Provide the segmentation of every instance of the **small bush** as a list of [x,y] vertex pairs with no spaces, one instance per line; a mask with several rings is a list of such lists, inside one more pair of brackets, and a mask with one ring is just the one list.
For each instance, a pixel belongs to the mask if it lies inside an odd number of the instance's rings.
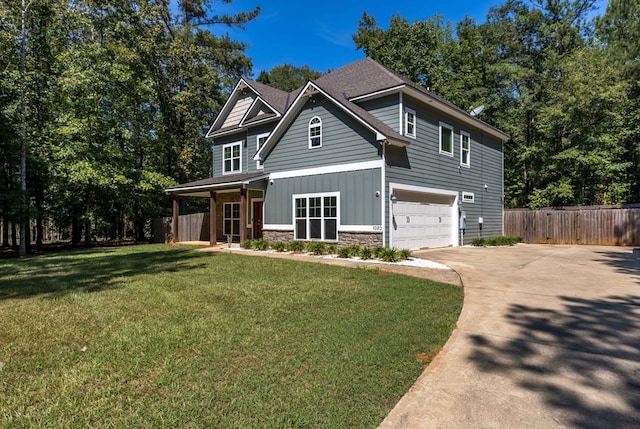
[[310,253],[312,253],[316,255],[322,255],[326,253],[326,244],[322,242],[314,241],[312,241],[307,243],[306,250]]
[[338,253],[337,253],[339,258],[349,258],[352,256],[350,247],[342,247],[338,249]]
[[268,249],[269,247],[269,241],[264,239],[258,239],[253,241],[253,248],[257,250],[263,251]]
[[286,243],[282,242],[275,242],[271,244],[271,248],[276,251],[279,252],[283,252],[287,250],[287,246]]
[[331,244],[327,245],[327,253],[330,254],[337,254],[338,250],[336,245],[334,244]]
[[402,249],[399,251],[399,255],[400,259],[407,260],[411,257],[412,254],[411,250],[407,249]]
[[288,243],[288,249],[293,252],[300,252],[305,250],[305,242],[299,240],[295,240]]
[[386,248],[382,250],[381,250],[378,257],[383,261],[386,262],[398,262],[399,258],[398,250],[394,249],[390,249]]
[[349,247],[351,256],[359,256],[361,251],[361,246],[357,245],[359,244],[355,244]]
[[368,260],[372,258],[373,254],[372,249],[371,249],[368,247],[363,247],[360,251],[359,257],[360,256],[363,260]]
[[376,247],[373,252],[373,256],[376,258],[381,259],[382,257],[383,252],[387,249],[383,247]]
[[476,238],[472,240],[472,245],[477,247],[488,246],[510,246],[522,242],[522,237],[500,236],[484,238]]
[[241,247],[245,249],[252,249],[254,244],[253,242],[254,241],[249,239],[247,240],[246,240],[241,243]]

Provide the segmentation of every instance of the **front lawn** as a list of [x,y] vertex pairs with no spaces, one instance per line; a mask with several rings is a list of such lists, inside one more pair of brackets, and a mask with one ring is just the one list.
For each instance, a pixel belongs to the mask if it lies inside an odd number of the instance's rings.
[[441,348],[456,323],[462,303],[462,288],[369,269],[359,269],[225,253],[202,253],[189,248],[164,245],[146,245],[73,252],[0,262],[0,427],[208,427],[225,428],[376,427],[423,370],[424,362]]

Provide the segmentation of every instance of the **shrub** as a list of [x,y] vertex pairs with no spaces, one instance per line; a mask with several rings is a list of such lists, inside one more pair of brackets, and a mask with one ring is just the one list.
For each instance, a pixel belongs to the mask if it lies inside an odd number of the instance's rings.
[[363,247],[360,251],[360,257],[364,260],[368,260],[372,258],[373,254],[372,250],[368,247]]
[[326,253],[326,244],[322,242],[314,241],[312,241],[307,243],[306,250],[310,253],[312,253],[316,255],[322,255]]
[[331,244],[327,245],[327,253],[330,254],[337,254],[338,250],[336,245],[334,244]]
[[382,261],[387,262],[398,262],[399,258],[398,250],[394,249],[390,249],[386,248],[382,250],[381,249],[379,256],[378,256]]
[[295,252],[299,252],[304,251],[305,247],[305,242],[299,240],[295,240],[288,243],[288,249],[291,251]]
[[522,242],[522,237],[500,236],[495,237],[483,238],[476,238],[472,240],[472,245],[477,247],[486,246],[509,246],[518,243]]
[[269,247],[269,241],[264,239],[258,239],[253,241],[253,248],[257,250],[263,251],[268,249]]
[[338,249],[338,253],[337,253],[339,258],[349,258],[352,256],[350,247],[342,247]]
[[253,242],[254,241],[249,239],[247,240],[246,240],[241,243],[241,247],[245,249],[252,249],[254,244]]
[[382,257],[383,252],[387,249],[379,246],[375,248],[373,252],[373,256],[376,258],[381,259]]
[[412,253],[411,250],[407,249],[402,249],[399,251],[399,255],[400,259],[407,260],[411,257]]
[[288,249],[286,243],[282,242],[275,242],[271,244],[272,249],[276,250],[278,252],[283,252]]

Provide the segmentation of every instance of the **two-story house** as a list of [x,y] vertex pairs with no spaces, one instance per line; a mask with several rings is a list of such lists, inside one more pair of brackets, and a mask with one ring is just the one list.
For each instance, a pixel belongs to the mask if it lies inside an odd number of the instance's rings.
[[263,237],[272,241],[319,240],[343,245],[358,244],[413,249],[429,247],[455,246],[479,236],[502,235],[503,183],[503,144],[509,136],[424,88],[393,72],[367,57],[331,72],[290,94],[247,79],[240,80],[206,136],[212,139],[213,178],[179,185],[166,190],[174,195],[174,240],[177,230],[178,198],[193,196],[208,197],[210,201],[211,242],[231,236],[239,240]]

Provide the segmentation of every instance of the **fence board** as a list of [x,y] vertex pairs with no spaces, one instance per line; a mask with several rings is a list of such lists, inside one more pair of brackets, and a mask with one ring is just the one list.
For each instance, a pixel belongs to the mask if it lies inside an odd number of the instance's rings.
[[568,244],[617,245],[635,246],[640,244],[640,205],[636,205],[550,208],[535,210],[520,209],[504,210],[504,234],[508,236],[515,236],[522,237],[523,241],[530,243]]

